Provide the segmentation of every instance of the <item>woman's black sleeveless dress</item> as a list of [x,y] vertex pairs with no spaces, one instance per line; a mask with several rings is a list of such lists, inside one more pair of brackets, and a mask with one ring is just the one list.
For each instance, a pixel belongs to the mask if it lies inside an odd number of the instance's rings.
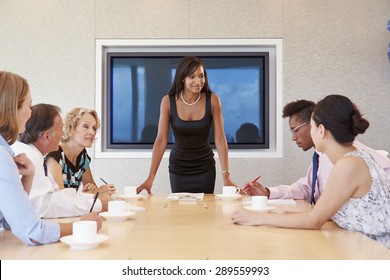
[[169,161],[169,168],[171,188],[172,192],[210,193],[214,193],[215,179],[216,173],[214,155],[209,143],[209,135],[212,122],[211,105],[211,93],[206,95],[206,111],[205,115],[201,120],[191,121],[184,121],[179,118],[177,111],[175,99],[175,95],[169,95],[170,101],[170,109],[171,113],[170,120],[172,129],[174,136],[174,145],[171,151]]

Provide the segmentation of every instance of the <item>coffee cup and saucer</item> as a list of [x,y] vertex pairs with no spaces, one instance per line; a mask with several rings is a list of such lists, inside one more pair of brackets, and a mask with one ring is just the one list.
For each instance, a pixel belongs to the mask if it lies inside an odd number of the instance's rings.
[[122,200],[116,200],[112,201],[108,201],[108,212],[102,212],[98,214],[107,220],[107,221],[114,222],[120,222],[125,221],[129,218],[135,215],[135,212],[129,211],[127,211],[127,209],[126,202]]
[[69,246],[73,249],[80,250],[84,250],[93,249],[103,242],[109,239],[109,237],[101,234],[97,234],[97,225],[96,221],[78,221],[73,223],[72,227],[73,231],[73,235],[64,236],[60,238],[60,241]]
[[266,196],[252,196],[251,199],[251,204],[246,206],[244,206],[244,209],[251,211],[262,213],[268,212],[274,209],[275,209],[275,207],[269,206],[268,203],[268,197]]
[[239,194],[240,190],[240,189],[235,186],[223,186],[222,189],[222,194],[216,194],[216,197],[223,200],[234,200],[238,199],[243,196]]
[[135,186],[124,186],[123,189],[123,195],[118,195],[118,198],[123,200],[128,201],[137,200],[143,197],[143,195],[141,195],[137,194],[137,187]]

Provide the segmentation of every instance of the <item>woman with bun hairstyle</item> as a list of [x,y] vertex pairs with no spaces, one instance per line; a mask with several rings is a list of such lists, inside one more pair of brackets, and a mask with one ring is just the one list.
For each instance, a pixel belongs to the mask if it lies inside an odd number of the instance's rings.
[[325,153],[334,165],[324,191],[311,211],[303,213],[275,214],[270,213],[258,214],[245,211],[236,211],[232,217],[234,223],[244,225],[271,225],[279,227],[309,229],[320,229],[330,218],[341,227],[348,230],[357,231],[377,241],[390,248],[390,182],[387,178],[382,167],[366,152],[358,149],[351,144],[357,135],[364,133],[369,126],[369,122],[362,116],[358,108],[347,97],[339,95],[330,95],[318,102],[311,119],[311,135],[317,151]]

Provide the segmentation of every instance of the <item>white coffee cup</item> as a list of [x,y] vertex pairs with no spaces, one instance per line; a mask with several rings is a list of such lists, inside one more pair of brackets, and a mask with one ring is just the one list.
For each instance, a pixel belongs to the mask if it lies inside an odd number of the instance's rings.
[[239,193],[240,191],[240,189],[235,186],[223,186],[222,190],[222,194],[225,196],[233,196]]
[[263,209],[267,207],[268,205],[268,200],[267,196],[252,196],[251,199],[251,205],[253,209]]
[[108,202],[108,212],[111,214],[123,214],[125,211],[126,213],[126,202],[122,200],[113,200]]
[[73,223],[72,227],[73,231],[73,240],[76,242],[90,242],[96,239],[97,233],[97,222],[95,221],[78,221]]
[[137,187],[135,186],[124,186],[123,188],[124,192],[124,196],[129,197],[133,197],[137,195]]

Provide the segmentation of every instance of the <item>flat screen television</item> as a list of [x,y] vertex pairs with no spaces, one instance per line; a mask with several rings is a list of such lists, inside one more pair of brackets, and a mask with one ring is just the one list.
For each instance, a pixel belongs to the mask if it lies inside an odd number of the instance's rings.
[[[106,112],[105,129],[105,141],[108,149],[145,149],[152,148],[157,131],[160,109],[161,98],[167,94],[172,82],[177,64],[183,56],[194,55],[202,59],[205,65],[211,90],[220,96],[222,105],[225,133],[229,149],[269,149],[269,52],[180,52],[174,53],[128,52],[107,52],[106,99],[104,111]],[[173,131],[169,131],[168,149],[174,142]],[[213,130],[210,134],[210,144],[215,147],[214,143]]]

